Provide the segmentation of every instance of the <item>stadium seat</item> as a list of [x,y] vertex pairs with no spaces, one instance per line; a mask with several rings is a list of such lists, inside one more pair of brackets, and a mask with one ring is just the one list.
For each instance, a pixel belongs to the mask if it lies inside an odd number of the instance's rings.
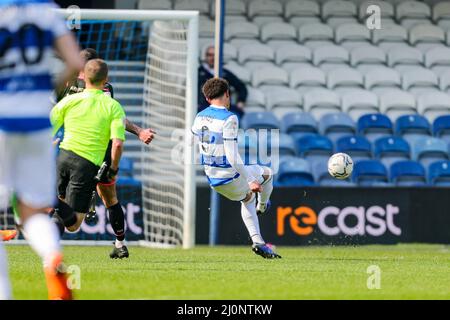
[[333,89],[345,87],[346,88],[363,88],[364,81],[362,76],[356,69],[348,67],[337,67],[337,68],[330,70],[327,75],[327,85],[328,89]]
[[311,172],[311,168],[310,164],[306,160],[298,158],[289,158],[289,159],[280,163],[278,175],[276,181],[276,186],[310,186],[314,185],[314,178]]
[[369,141],[373,142],[380,137],[393,134],[392,126],[392,122],[386,115],[380,114],[367,114],[360,117],[357,124],[359,134],[364,134]]
[[300,69],[302,70],[306,68],[310,68],[311,66],[312,65],[308,62],[286,62],[284,63],[280,66],[290,74],[295,70]]
[[214,22],[207,17],[203,16],[201,16],[199,23],[199,37],[204,38],[213,38],[214,36],[215,27]]
[[309,135],[305,135],[296,140],[296,144],[298,153],[301,157],[306,159],[313,164],[314,161],[327,160],[332,155],[333,151],[333,144],[331,140],[324,136],[315,134],[311,134]]
[[322,46],[315,49],[313,53],[313,63],[315,66],[319,66],[325,63],[342,64],[344,67],[349,61],[349,54],[347,50],[339,46],[332,45],[328,46]]
[[431,137],[420,137],[415,140],[413,146],[412,144],[413,158],[414,160],[419,161],[426,167],[427,167],[433,162],[441,160],[449,160],[448,146],[445,141],[437,138]]
[[310,24],[305,24],[299,27],[298,38],[299,43],[304,43],[307,41],[311,41],[311,40],[315,41],[319,40],[320,41],[332,41],[334,37],[334,33],[332,28],[328,25],[319,23],[314,23]]
[[294,137],[296,140],[305,135],[312,134],[318,134],[318,126],[316,120],[309,113],[301,112],[295,112],[291,113],[285,115],[282,119],[282,131]]
[[326,78],[325,74],[321,69],[310,66],[307,67],[295,69],[291,71],[290,76],[290,88],[298,88],[300,92],[305,92],[313,88],[325,87],[326,83]]
[[428,171],[428,175],[430,184],[437,186],[450,187],[450,161],[438,161],[430,164]]
[[361,186],[371,186],[386,185],[388,182],[388,174],[386,169],[380,161],[376,160],[362,160],[354,163],[353,176],[353,181]]
[[450,95],[440,92],[435,93],[431,93],[420,95],[417,100],[417,105],[419,113],[423,115],[428,118],[430,122],[434,121],[438,116],[445,115],[450,113]]
[[[226,18],[227,23],[230,22],[230,17],[241,17],[245,15],[246,13],[246,4],[244,1],[240,0],[227,0],[225,8]],[[215,16],[215,1],[211,1],[211,17],[214,18]]]
[[284,18],[289,19],[295,17],[316,17],[320,15],[320,6],[317,2],[308,0],[301,1],[295,0],[291,0],[285,4]]
[[403,186],[407,187],[412,186],[424,186],[427,184],[426,173],[424,168],[419,162],[406,160],[408,161],[400,161],[393,163],[390,167],[390,179],[393,184],[397,186]]
[[250,87],[248,85],[247,90],[248,92],[247,99],[245,107],[246,110],[251,107],[258,107],[264,109],[266,108],[266,100],[264,92],[256,88]]
[[119,163],[120,171],[120,177],[133,177],[133,166],[134,168],[133,160],[127,157],[122,157],[120,160],[120,165]]
[[415,97],[411,94],[407,92],[398,90],[391,90],[380,94],[380,112],[389,116],[390,119],[394,121],[399,117],[403,115],[409,114],[413,114],[417,113],[416,105],[416,101]]
[[246,84],[250,84],[251,82],[251,72],[247,69],[235,63],[230,62],[224,66],[224,69],[226,69],[230,71],[242,81]]
[[264,26],[268,24],[275,23],[283,23],[284,21],[282,17],[280,16],[257,16],[252,19],[252,22],[257,25],[260,29]]
[[354,42],[356,42],[358,46],[365,43],[367,46],[370,42],[371,36],[370,30],[364,25],[360,24],[352,24],[342,24],[336,27],[335,32],[335,42],[347,48],[345,45]]
[[296,90],[284,87],[279,87],[271,90],[265,90],[267,99],[267,105],[269,109],[273,109],[279,107],[295,107],[302,108],[302,96]]
[[138,3],[137,8],[141,10],[170,10],[173,8],[172,5],[172,1],[168,0],[139,0]]
[[418,137],[429,136],[431,135],[431,129],[428,120],[424,117],[418,114],[414,114],[412,115],[407,115],[401,116],[396,120],[395,125],[395,133],[402,136],[412,146]]
[[450,20],[450,3],[448,2],[443,1],[438,3],[433,7],[433,12],[432,17],[434,22],[440,24],[438,23],[442,21],[445,22]]
[[276,39],[283,40],[295,40],[297,37],[297,33],[295,27],[287,23],[273,22],[275,23],[269,23],[262,26],[261,31],[261,41],[265,42]]
[[242,47],[248,45],[259,45],[261,44],[259,40],[255,38],[247,38],[249,39],[241,38],[234,38],[230,40],[227,40],[227,43],[229,43],[239,50]]
[[276,67],[266,66],[268,67],[263,67],[253,71],[252,76],[252,84],[254,87],[258,87],[262,85],[288,85],[289,81],[288,73],[282,68]]
[[378,97],[373,93],[369,91],[359,89],[355,89],[342,93],[342,105],[343,111],[347,113],[351,116],[353,120],[359,119],[363,114],[372,113],[379,113],[378,101]]
[[426,4],[422,2],[416,1],[401,1],[396,7],[396,19],[399,21],[406,18],[422,18],[427,19],[431,18],[431,11],[430,7]]
[[372,158],[372,148],[371,144],[365,137],[361,136],[346,136],[342,137],[336,141],[336,152],[341,152],[346,153],[352,157],[353,161],[356,162],[362,160],[368,160]]
[[374,156],[378,159],[383,163],[386,168],[390,167],[392,163],[403,160],[409,160],[411,151],[409,145],[407,141],[400,137],[394,136],[388,136],[386,137],[382,137],[376,140],[374,144]]
[[271,61],[248,61],[242,66],[251,72],[253,76],[253,72],[256,70],[259,70],[266,67],[279,68]]
[[279,155],[280,157],[287,156],[296,156],[296,149],[295,142],[293,137],[289,135],[284,133],[280,133],[279,140]]
[[408,90],[413,93],[415,89],[422,88],[432,88],[439,89],[439,80],[435,73],[428,69],[424,68],[411,68],[410,70],[402,73],[402,86],[404,90]]
[[387,54],[388,60],[388,64],[391,68],[399,64],[414,65],[421,65],[423,62],[423,57],[422,52],[417,49],[410,47],[406,47],[403,46],[399,47],[394,47],[389,50]]
[[445,66],[450,66],[450,48],[435,47],[428,50],[425,54],[425,67],[430,68],[434,66],[444,65]]
[[[320,18],[316,16],[305,16],[303,17],[299,16],[295,16],[289,19],[289,23],[297,28],[298,28],[304,25],[311,24],[315,24],[319,23],[320,24],[322,22]],[[297,0],[293,0],[295,1]]]
[[280,124],[277,118],[270,112],[256,112],[254,113],[247,113],[242,117],[241,124],[244,129],[251,129],[249,128],[258,129],[280,129]]
[[433,125],[433,134],[434,136],[443,140],[449,145],[450,143],[450,115],[443,115],[445,116],[440,116],[435,119]]
[[335,16],[327,19],[326,23],[334,29],[338,28],[339,26],[349,24],[354,24],[352,25],[358,24],[358,19],[357,21],[356,17],[343,17]]
[[367,71],[365,75],[365,88],[371,90],[378,88],[400,88],[401,84],[401,77],[399,73],[395,70],[390,68],[384,67],[375,67]]
[[406,44],[408,39],[408,35],[407,31],[404,27],[394,24],[386,25],[381,29],[373,30],[372,35],[372,42],[376,45],[380,46],[385,43],[389,43],[397,45],[402,43]]
[[236,22],[232,23],[226,24],[225,28],[225,32],[224,36],[226,41],[231,41],[229,40],[237,38],[242,39],[250,39],[255,38],[255,39],[259,37],[259,29],[257,25],[249,22]]
[[282,4],[278,1],[268,0],[253,0],[249,2],[247,14],[249,18],[253,18],[257,16],[281,16],[283,13],[283,8]]
[[308,63],[312,61],[312,54],[311,50],[307,47],[293,43],[287,45],[281,46],[275,49],[275,61],[278,66],[286,62],[308,62]]
[[313,89],[313,90],[306,92],[303,97],[304,106],[304,110],[311,113],[316,119],[320,119],[321,116],[327,113],[333,112],[337,112],[341,111],[340,98],[334,91],[323,89]]
[[328,19],[332,17],[357,17],[357,8],[355,4],[351,2],[347,1],[335,0],[330,0],[322,5],[322,19],[326,21]]
[[266,45],[260,44],[248,44],[240,47],[238,54],[238,60],[240,64],[250,61],[274,61],[274,57],[275,55],[274,50],[270,47]]
[[410,29],[409,37],[409,41],[411,45],[416,45],[420,43],[434,43],[432,44],[441,43],[445,43],[445,32],[439,27],[433,25],[423,24],[425,25],[419,24],[421,25],[416,25]]
[[175,2],[174,9],[177,10],[192,10],[199,11],[200,14],[205,15],[209,15],[210,9],[210,5],[208,0],[179,0]]
[[367,45],[352,49],[350,53],[350,64],[354,67],[361,65],[382,65],[386,63],[386,54],[382,50],[374,46]]
[[354,122],[347,113],[329,113],[331,114],[326,114],[320,119],[319,124],[319,130],[322,135],[326,135],[328,138],[334,142],[343,136],[354,135],[356,131],[356,126]]

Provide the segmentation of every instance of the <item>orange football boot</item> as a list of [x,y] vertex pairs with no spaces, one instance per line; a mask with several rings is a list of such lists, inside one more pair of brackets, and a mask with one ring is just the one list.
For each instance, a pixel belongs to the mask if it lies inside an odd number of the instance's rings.
[[17,230],[13,229],[9,230],[0,230],[0,238],[4,241],[8,241],[16,237],[17,233]]
[[50,260],[50,264],[44,267],[44,270],[47,284],[48,292],[48,300],[73,300],[72,293],[67,283],[67,276],[64,264],[63,263],[61,254],[55,254]]

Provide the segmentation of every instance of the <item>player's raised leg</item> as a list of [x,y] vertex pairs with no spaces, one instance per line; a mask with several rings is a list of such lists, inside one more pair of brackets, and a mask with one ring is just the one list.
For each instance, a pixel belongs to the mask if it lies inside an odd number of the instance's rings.
[[273,189],[273,176],[272,171],[271,169],[267,167],[263,167],[264,172],[263,174],[263,178],[264,180],[262,184],[263,189],[258,195],[257,210],[257,214],[259,215],[264,213],[268,211],[270,207],[270,197],[272,193]]

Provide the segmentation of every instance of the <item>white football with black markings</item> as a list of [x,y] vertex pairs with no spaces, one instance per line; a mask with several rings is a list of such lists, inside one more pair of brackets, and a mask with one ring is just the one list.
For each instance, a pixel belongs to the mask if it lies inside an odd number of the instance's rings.
[[353,170],[353,162],[352,158],[348,155],[344,153],[336,153],[331,156],[328,162],[328,171],[330,175],[337,179],[341,179],[342,180],[348,178],[351,174]]

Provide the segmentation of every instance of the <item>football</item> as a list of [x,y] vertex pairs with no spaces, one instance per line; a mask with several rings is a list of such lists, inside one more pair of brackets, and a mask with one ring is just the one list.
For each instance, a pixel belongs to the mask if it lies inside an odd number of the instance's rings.
[[330,175],[337,179],[344,179],[348,178],[351,174],[353,169],[353,161],[350,156],[344,153],[336,153],[331,156],[328,162],[328,171]]

